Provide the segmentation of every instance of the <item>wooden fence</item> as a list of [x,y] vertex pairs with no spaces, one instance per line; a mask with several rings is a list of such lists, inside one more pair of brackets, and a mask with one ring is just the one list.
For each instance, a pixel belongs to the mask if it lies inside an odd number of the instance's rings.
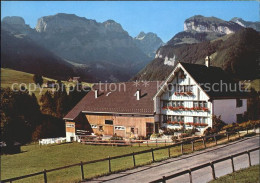
[[108,163],[108,173],[112,172],[111,164],[111,160],[127,157],[132,157],[133,163],[133,167],[137,166],[136,165],[135,156],[141,154],[147,153],[151,153],[152,162],[156,162],[155,161],[154,151],[165,149],[168,149],[168,155],[169,159],[171,156],[170,152],[170,148],[177,147],[175,146],[180,146],[181,154],[185,154],[183,146],[185,144],[192,143],[192,148],[191,146],[192,153],[195,149],[194,148],[196,142],[203,142],[204,148],[206,148],[206,141],[209,139],[213,139],[214,143],[217,145],[218,138],[216,137],[221,137],[226,136],[229,142],[229,136],[232,134],[238,134],[239,138],[240,137],[240,133],[239,132],[235,133],[225,132],[227,133],[216,134],[208,136],[205,136],[197,137],[194,139],[186,139],[186,141],[176,143],[166,146],[159,147],[153,148],[146,150],[140,151],[122,155],[111,157],[109,156],[106,158],[84,162],[77,163],[61,167],[46,170],[46,168],[42,171],[22,176],[12,178],[3,180],[0,182],[12,182],[18,180],[24,179],[30,177],[36,176],[42,174],[43,176],[44,183],[47,183],[47,173],[56,171],[69,168],[71,167],[80,166],[81,175],[81,179],[84,180],[85,178],[83,166],[89,164],[90,164],[107,161]]
[[208,167],[211,167],[212,173],[212,179],[216,180],[215,167],[214,169],[214,164],[231,159],[232,172],[235,172],[234,159],[233,161],[234,157],[242,156],[240,155],[248,154],[248,158],[249,168],[251,165],[251,161],[250,152],[256,151],[260,149],[260,147],[256,147],[258,148],[251,149],[247,151],[242,152],[235,154],[210,162],[194,167],[191,168],[180,172],[178,172],[169,176],[163,176],[162,178],[149,182],[152,183],[166,183],[166,181],[177,177],[180,176],[187,174],[189,175],[189,179],[190,183],[192,183],[192,172],[193,172],[200,169]]

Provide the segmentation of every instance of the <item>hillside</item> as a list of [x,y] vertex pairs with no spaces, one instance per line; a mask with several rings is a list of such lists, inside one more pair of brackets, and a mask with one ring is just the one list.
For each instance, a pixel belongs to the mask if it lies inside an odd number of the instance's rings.
[[10,68],[21,71],[42,75],[48,77],[65,80],[72,76],[78,76],[78,75],[82,76],[83,80],[90,81],[93,79],[86,74],[81,74],[70,64],[66,62],[61,58],[55,55],[51,52],[38,44],[26,35],[22,34],[13,34],[2,29],[1,34],[1,62],[3,68]]
[[259,45],[260,39],[260,33],[252,29],[242,29],[237,32],[212,41],[206,41],[199,43],[193,44],[173,45],[166,45],[160,48],[157,53],[157,57],[133,78],[133,80],[164,80],[171,71],[173,67],[178,61],[190,63],[202,64],[204,63],[204,59],[207,55],[211,55],[212,61],[212,65],[220,67],[229,72],[239,79],[253,79],[260,78],[259,73],[260,73],[259,64],[260,59],[259,55],[260,49]]
[[[1,68],[1,87],[5,88],[9,87],[11,88],[13,84],[14,83],[18,83],[18,85],[22,83],[26,84],[27,87],[29,87],[29,83],[34,83],[33,78],[34,74],[24,72],[11,69],[7,68]],[[37,89],[34,93],[39,101],[41,95],[45,93],[48,89],[49,88],[42,88],[42,93],[40,93],[40,89],[38,87]],[[56,80],[51,78],[45,77],[43,77],[44,83],[45,83],[48,81],[58,81]],[[75,85],[75,83],[70,82],[66,81],[62,81],[64,84],[69,85],[67,84]],[[92,85],[84,82],[82,83],[85,85],[91,86]],[[14,86],[17,87],[17,85]]]

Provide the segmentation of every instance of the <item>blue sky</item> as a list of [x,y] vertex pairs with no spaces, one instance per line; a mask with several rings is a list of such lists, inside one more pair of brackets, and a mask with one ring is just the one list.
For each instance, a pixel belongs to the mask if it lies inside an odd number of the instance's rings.
[[79,1],[75,2],[67,1],[18,1],[2,1],[1,14],[2,18],[6,16],[20,16],[24,18],[26,23],[33,27],[35,27],[38,18],[49,15],[53,15],[57,13],[69,13],[90,19],[94,19],[100,23],[109,19],[113,19],[122,25],[122,26],[130,35],[135,37],[140,31],[149,32],[154,32],[166,42],[177,33],[183,30],[183,24],[186,19],[194,15],[213,16],[226,20],[229,20],[234,17],[240,17],[248,21],[259,21],[259,2],[255,1],[217,1],[213,2],[205,1],[142,1],[91,1]]

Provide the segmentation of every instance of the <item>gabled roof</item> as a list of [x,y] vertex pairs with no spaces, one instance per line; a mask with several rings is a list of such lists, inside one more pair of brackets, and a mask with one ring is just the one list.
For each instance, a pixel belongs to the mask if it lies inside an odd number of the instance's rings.
[[[146,86],[144,82],[139,82],[136,87],[136,82],[117,83],[111,85],[109,90],[109,83],[103,84],[100,89],[96,84],[93,88],[64,118],[68,120],[74,120],[81,112],[86,113],[100,113],[123,114],[131,114],[150,115],[154,115],[154,106],[153,97],[157,91],[158,87],[161,82],[147,82]],[[139,101],[137,98],[135,95],[138,89],[141,90],[141,96]],[[96,99],[94,89],[99,89],[99,95]],[[117,86],[117,90],[113,91],[115,87],[113,86]],[[105,90],[106,84],[107,86],[107,90]]]
[[194,64],[184,63],[180,63],[184,68],[204,91],[211,99],[218,98],[233,98],[242,97],[246,96],[246,93],[244,92],[239,91],[239,86],[237,82],[233,79],[231,75],[226,72],[222,69],[218,67],[214,67],[212,66],[208,67],[204,65]]
[[[164,83],[162,88],[157,92],[155,96],[159,96],[164,92],[163,89],[167,87],[167,85],[175,76],[175,72],[177,72],[181,69],[186,72],[191,76],[203,91],[207,94],[210,99],[215,99],[228,98],[226,99],[246,97],[247,96],[246,92],[243,92],[239,91],[238,83],[233,80],[233,79],[230,74],[229,74],[220,68],[218,67],[214,67],[212,66],[208,67],[204,65],[194,64],[179,62],[175,67],[168,77]],[[237,87],[237,91],[233,91],[234,87]],[[228,86],[227,91],[225,85],[227,85]]]

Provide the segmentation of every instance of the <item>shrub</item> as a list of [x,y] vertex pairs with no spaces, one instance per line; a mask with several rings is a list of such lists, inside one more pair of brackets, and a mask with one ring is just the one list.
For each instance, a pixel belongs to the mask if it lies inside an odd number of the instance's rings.
[[174,143],[176,143],[178,138],[177,136],[172,136],[171,139]]
[[244,122],[238,125],[244,129],[252,129],[256,127],[256,128],[260,127],[260,120],[250,121],[252,120],[245,122]]
[[115,135],[114,135],[109,139],[112,140],[123,140],[123,137]]
[[153,133],[151,136],[151,138],[157,138],[161,137],[161,134],[157,133]]

